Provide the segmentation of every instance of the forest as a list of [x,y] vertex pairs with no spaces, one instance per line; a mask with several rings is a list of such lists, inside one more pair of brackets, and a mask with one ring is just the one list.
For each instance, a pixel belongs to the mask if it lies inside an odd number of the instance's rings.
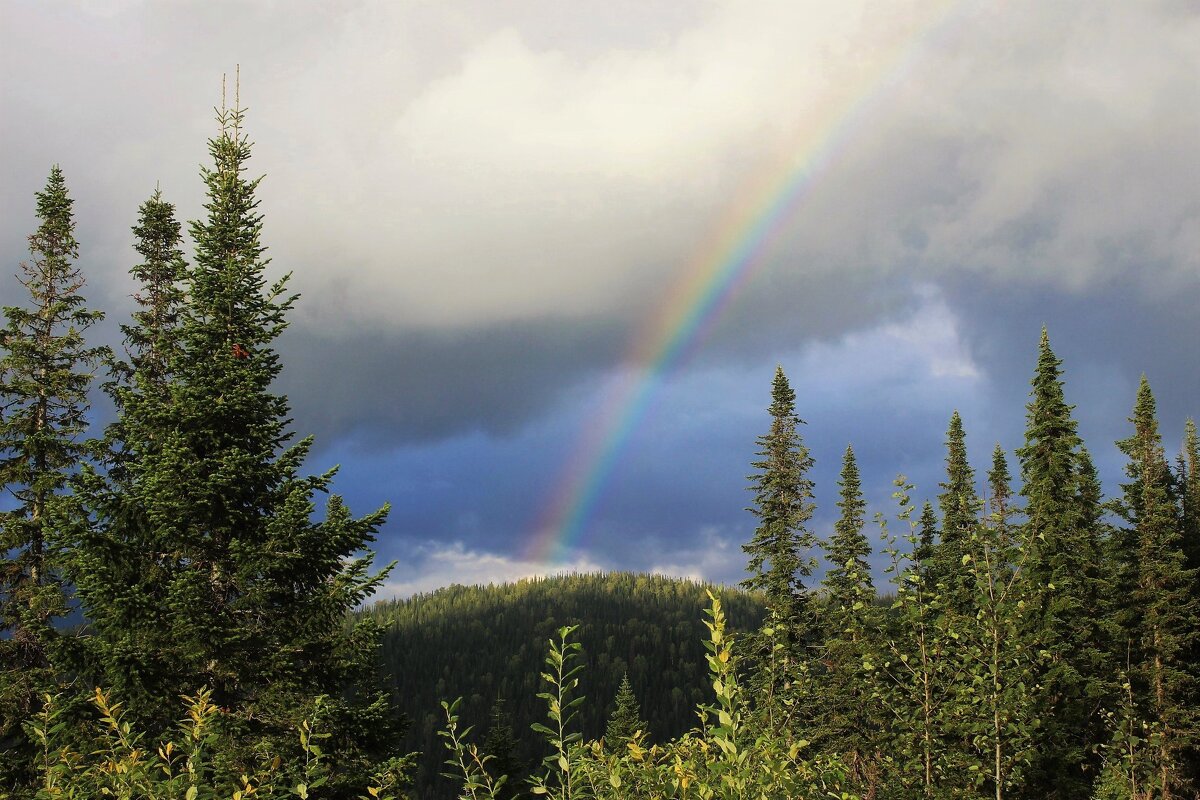
[[544,703],[537,697],[546,644],[561,626],[576,626],[582,667],[580,692],[595,700],[580,706],[580,732],[590,740],[603,736],[623,681],[627,681],[636,701],[638,725],[651,741],[668,741],[690,729],[696,706],[707,700],[710,689],[702,643],[707,633],[702,623],[708,590],[720,595],[732,631],[747,632],[760,626],[763,614],[760,598],[744,591],[647,574],[608,573],[567,575],[482,587],[452,586],[405,600],[379,601],[358,613],[370,616],[384,631],[381,652],[385,673],[397,704],[411,721],[404,750],[422,753],[412,780],[418,792],[428,786],[432,795],[454,797],[453,783],[440,775],[445,757],[439,734],[445,721],[438,702],[461,696],[460,718],[487,738],[513,736],[513,745],[510,759],[509,777],[514,782],[541,760],[541,741],[516,735],[544,717]]
[[[297,300],[285,278],[271,283],[243,111],[222,107],[201,178],[207,195],[202,218],[189,223],[191,258],[173,205],[155,190],[135,213],[137,311],[123,323],[123,353],[88,344],[87,333],[104,315],[88,306],[67,178],[56,166],[35,198],[38,221],[20,275],[24,302],[5,307],[0,358],[0,472],[9,500],[0,516],[0,796],[7,798],[397,798],[422,795],[439,761],[450,795],[466,798],[996,798],[1124,800],[1195,798],[1200,780],[1200,439],[1191,420],[1178,453],[1162,442],[1152,387],[1142,378],[1121,447],[1127,480],[1105,494],[1066,397],[1063,366],[1043,328],[1033,371],[1024,444],[1011,454],[998,447],[985,471],[968,463],[963,420],[952,412],[946,438],[946,474],[930,503],[899,475],[892,508],[868,513],[854,450],[845,450],[833,530],[815,531],[812,465],[789,377],[777,370],[751,479],[753,528],[745,543],[746,593],[641,576],[591,576],[474,590],[453,588],[409,600],[364,605],[387,576],[369,550],[389,508],[354,516],[332,489],[334,473],[302,474],[313,441],[291,432],[288,400],[271,389],[283,366],[275,347]],[[112,401],[116,418],[99,432],[90,428],[89,397],[94,383]],[[443,671],[429,687],[411,678],[439,654]],[[476,660],[469,670],[444,657],[448,651]]]

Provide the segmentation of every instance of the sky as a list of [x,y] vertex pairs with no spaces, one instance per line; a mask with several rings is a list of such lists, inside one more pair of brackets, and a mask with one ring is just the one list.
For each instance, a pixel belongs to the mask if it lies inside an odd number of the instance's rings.
[[1116,492],[1123,460],[1113,443],[1125,434],[1139,376],[1150,378],[1170,453],[1200,405],[1200,3],[1194,0],[954,2],[942,0],[670,0],[353,1],[277,0],[5,0],[0,6],[0,304],[22,302],[14,275],[36,223],[32,203],[52,164],[61,164],[74,200],[88,302],[110,314],[95,338],[114,343],[131,306],[135,209],[159,186],[186,221],[202,215],[200,172],[224,75],[239,74],[273,275],[289,272],[302,297],[279,344],[296,432],[318,437],[309,469],[342,465],[334,487],[357,512],[393,507],[376,543],[380,562],[398,561],[380,596],[571,570],[648,570],[730,583],[742,580],[753,520],[747,483],[777,364],[791,378],[816,481],[815,533],[826,536],[836,515],[837,473],[847,444],[858,454],[870,511],[893,515],[892,479],[904,472],[920,499],[937,495],[949,415],[962,413],[971,458],[982,475],[994,445],[1018,448],[1041,326],[1064,363],[1067,396],[1109,492]]

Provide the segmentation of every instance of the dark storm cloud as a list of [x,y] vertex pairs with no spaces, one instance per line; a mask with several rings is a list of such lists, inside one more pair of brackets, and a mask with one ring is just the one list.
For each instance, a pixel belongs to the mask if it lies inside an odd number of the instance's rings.
[[478,432],[496,436],[509,436],[523,425],[549,412],[583,380],[616,361],[624,341],[624,330],[609,322],[571,322],[547,320],[499,324],[473,329],[447,331],[380,329],[340,335],[324,335],[310,326],[286,333],[280,345],[287,366],[278,385],[291,399],[298,430],[317,434],[318,446],[348,439],[364,449],[384,449]]

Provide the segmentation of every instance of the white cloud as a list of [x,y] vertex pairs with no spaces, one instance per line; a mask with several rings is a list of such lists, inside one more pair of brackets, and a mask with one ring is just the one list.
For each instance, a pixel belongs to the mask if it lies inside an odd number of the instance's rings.
[[696,547],[684,550],[677,547],[671,548],[671,560],[656,562],[645,571],[650,573],[716,583],[735,584],[745,576],[744,565],[746,557],[740,546],[745,532],[725,533],[719,526],[706,526],[698,534]]
[[[613,569],[613,565],[588,553],[577,553],[562,563],[548,564],[485,551],[459,540],[448,544],[428,542],[411,547],[387,581],[370,600],[408,597],[453,584],[482,585],[511,583],[526,579],[565,574],[602,572]],[[696,547],[688,549],[672,548],[672,560],[658,562],[643,568],[645,572],[704,581],[735,583],[742,578],[744,557],[738,541],[713,526],[707,526],[699,532]]]
[[943,396],[948,392],[978,386],[985,375],[975,362],[961,333],[961,322],[936,289],[928,285],[917,288],[915,305],[904,315],[822,342],[812,343],[804,349],[801,364],[796,371],[798,376],[821,375],[820,392],[833,399],[885,392],[898,396],[903,389],[932,390]]
[[[187,216],[199,212],[197,177],[219,74],[240,61],[264,199],[268,240],[280,269],[297,267],[306,324],[349,329],[368,323],[450,327],[549,317],[632,316],[650,312],[715,227],[737,210],[764,201],[745,189],[800,162],[864,97],[874,97],[861,119],[837,136],[837,160],[793,221],[774,269],[789,292],[842,280],[847,269],[883,274],[911,269],[923,280],[961,269],[985,270],[1005,279],[1080,288],[1147,263],[1174,282],[1195,280],[1200,238],[1200,117],[1194,103],[1199,15],[1170,14],[1161,4],[1019,3],[1000,6],[921,0],[879,5],[864,0],[744,3],[727,0],[654,11],[654,6],[530,2],[473,9],[441,4],[246,4],[233,27],[220,3],[82,5],[71,14],[40,6],[15,11],[2,48],[15,80],[4,83],[4,138],[14,156],[39,167],[3,189],[19,209],[51,161],[64,159],[85,215],[112,215],[88,227],[85,245],[123,281],[133,209],[159,179]],[[43,41],[63,43],[50,64],[35,56]],[[17,251],[26,230],[4,230]]]
[[604,567],[583,555],[565,563],[551,565],[523,560],[470,548],[461,541],[448,544],[430,542],[414,547],[372,599],[403,598],[453,584],[474,585],[510,583],[523,579],[569,573],[601,571]]

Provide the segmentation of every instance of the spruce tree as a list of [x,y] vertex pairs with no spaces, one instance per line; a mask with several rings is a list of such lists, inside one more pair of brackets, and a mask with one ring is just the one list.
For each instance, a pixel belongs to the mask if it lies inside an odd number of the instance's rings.
[[20,281],[29,294],[30,306],[5,306],[2,339],[4,354],[0,361],[0,479],[15,503],[0,514],[0,786],[19,780],[29,751],[20,726],[38,706],[42,692],[52,689],[69,655],[53,624],[69,611],[61,561],[62,529],[69,514],[63,502],[67,481],[80,462],[95,455],[95,443],[85,439],[91,369],[102,357],[103,349],[87,347],[82,333],[104,315],[88,309],[81,293],[85,281],[75,263],[79,254],[71,199],[60,167],[53,166],[44,189],[36,194],[36,212],[41,224],[29,238],[30,259],[22,263]]
[[1190,658],[1200,629],[1200,604],[1194,594],[1195,572],[1187,568],[1181,532],[1181,516],[1172,494],[1173,485],[1158,429],[1155,401],[1146,377],[1142,376],[1131,420],[1135,432],[1117,444],[1129,459],[1125,472],[1131,481],[1123,485],[1124,495],[1118,507],[1136,541],[1136,583],[1132,596],[1140,616],[1132,626],[1130,647],[1135,703],[1154,733],[1143,785],[1165,800],[1190,796],[1187,776],[1189,756],[1200,741],[1200,719],[1196,710],[1199,699],[1196,667]]
[[969,599],[968,581],[962,559],[968,542],[978,522],[980,506],[974,484],[975,476],[967,457],[963,424],[959,413],[954,411],[947,430],[946,481],[940,484],[943,492],[937,497],[942,514],[940,539],[933,552],[929,574],[934,584],[943,586],[944,602],[947,608],[965,612]]
[[821,715],[817,725],[822,747],[843,757],[850,772],[850,780],[862,795],[870,795],[877,788],[880,772],[879,734],[882,724],[873,697],[874,671],[865,666],[876,660],[876,642],[873,637],[875,591],[868,559],[872,550],[864,532],[866,505],[862,492],[860,475],[852,448],[847,446],[839,481],[841,513],[826,549],[826,557],[829,567],[823,582],[825,599],[822,625],[824,636],[823,670],[820,683]]
[[918,523],[919,534],[913,550],[913,558],[922,573],[927,573],[936,550],[936,546],[939,538],[937,516],[932,503],[927,500],[923,504]]
[[326,493],[335,472],[305,477],[298,472],[313,445],[310,437],[290,445],[288,400],[270,389],[282,366],[273,346],[297,297],[286,294],[288,276],[269,284],[256,180],[245,175],[251,147],[242,129],[244,111],[236,105],[219,111],[220,134],[208,142],[213,167],[201,170],[207,192],[206,217],[190,224],[196,250],[177,330],[172,333],[162,400],[143,398],[152,411],[133,422],[126,406],[122,434],[139,456],[125,464],[120,513],[107,514],[103,504],[95,511],[107,541],[145,541],[144,564],[156,573],[155,609],[136,601],[114,609],[94,579],[80,589],[91,601],[88,614],[137,629],[128,638],[155,642],[154,654],[133,653],[140,668],[153,661],[155,691],[171,693],[158,704],[162,715],[172,714],[169,698],[208,686],[216,703],[230,710],[227,759],[244,764],[259,742],[285,750],[294,746],[293,725],[314,711],[314,698],[324,695],[322,726],[333,736],[321,745],[334,774],[351,781],[397,747],[393,714],[375,685],[378,632],[368,620],[347,625],[347,614],[379,585],[383,574],[371,574],[371,555],[363,553],[386,516],[387,507],[355,520],[337,495],[329,497],[322,520],[314,521],[314,493]]
[[1026,577],[1038,599],[1036,613],[1028,618],[1027,638],[1039,641],[1049,656],[1037,680],[1042,690],[1039,713],[1044,722],[1044,744],[1033,767],[1028,792],[1030,797],[1085,798],[1098,765],[1092,753],[1105,740],[1100,709],[1114,698],[1115,683],[1103,646],[1105,639],[1100,611],[1102,588],[1096,572],[1102,549],[1088,493],[1095,493],[1091,481],[1081,482],[1081,441],[1063,390],[1061,363],[1051,349],[1047,331],[1043,327],[1027,415],[1025,445],[1017,451],[1020,461],[1026,520],[1023,535],[1029,549]]
[[751,574],[741,585],[763,593],[768,612],[757,646],[760,679],[764,682],[757,694],[772,726],[797,721],[795,698],[783,698],[780,693],[786,684],[795,685],[796,672],[804,669],[814,630],[805,578],[811,575],[812,561],[808,554],[817,541],[806,526],[814,511],[813,484],[808,473],[814,463],[797,430],[801,421],[795,413],[795,395],[781,367],[777,367],[772,386],[771,423],[768,433],[758,438],[760,460],[752,463],[759,472],[749,478],[756,503],[749,509],[760,522],[750,542],[742,547],[750,557],[747,569]]
[[163,654],[174,653],[177,647],[168,612],[167,592],[182,567],[178,550],[162,536],[160,524],[146,515],[154,500],[143,495],[158,491],[146,481],[146,460],[161,457],[166,421],[170,419],[171,385],[180,353],[180,330],[188,273],[182,250],[181,226],[170,203],[157,191],[140,206],[137,224],[133,226],[134,249],[142,259],[129,272],[139,286],[134,296],[137,306],[130,323],[122,325],[127,360],[113,363],[113,378],[105,387],[117,411],[117,418],[105,431],[109,454],[106,474],[88,470],[77,480],[78,494],[94,522],[81,530],[70,560],[80,595],[89,610],[90,626],[96,635],[89,639],[93,682],[117,691],[130,712],[142,720],[161,713],[162,700],[174,691],[175,671],[165,666]]
[[519,742],[514,733],[512,726],[512,716],[505,709],[505,701],[501,698],[497,698],[489,713],[489,726],[481,747],[482,752],[487,758],[487,768],[495,779],[505,778],[504,783],[498,787],[494,796],[495,800],[511,800],[517,796],[517,787],[524,778],[524,768],[518,756]]
[[[1185,435],[1179,462],[1177,481],[1178,486],[1177,493],[1180,498],[1184,547],[1190,569],[1200,569],[1200,440],[1194,420],[1189,418],[1185,424]],[[1200,584],[1197,593],[1200,597]]]
[[133,313],[132,324],[122,325],[129,357],[129,370],[135,378],[135,385],[143,392],[155,391],[164,396],[172,374],[172,365],[178,355],[179,331],[185,298],[184,282],[189,273],[182,249],[181,224],[177,221],[174,205],[164,200],[158,188],[140,207],[138,221],[132,230],[135,237],[135,250],[143,260],[129,271],[142,288],[134,296],[139,309]]
[[645,732],[649,726],[641,717],[641,708],[626,673],[623,677],[614,699],[614,709],[607,723],[604,739],[606,748],[611,752],[617,754],[624,754],[626,744],[631,741],[639,731]]

